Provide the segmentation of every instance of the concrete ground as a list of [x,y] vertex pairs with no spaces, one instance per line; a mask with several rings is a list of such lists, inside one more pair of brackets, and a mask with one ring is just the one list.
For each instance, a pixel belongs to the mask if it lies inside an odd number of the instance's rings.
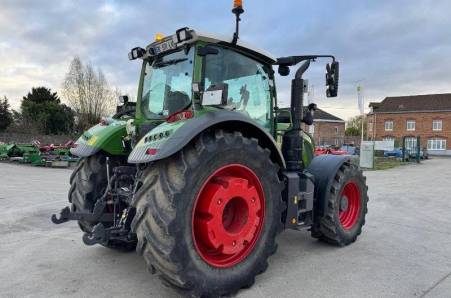
[[[363,233],[356,243],[344,248],[336,248],[312,239],[309,234],[292,231],[284,232],[279,238],[279,249],[277,254],[270,258],[270,266],[266,273],[260,275],[252,288],[240,291],[238,297],[451,297],[451,159],[436,158],[417,165],[404,166],[384,171],[370,171],[365,173],[368,178],[370,200],[367,221]],[[75,222],[58,225],[50,224],[49,216],[67,204],[68,181],[71,171],[63,169],[37,168],[12,164],[0,163],[0,297],[176,297],[175,292],[161,284],[158,278],[147,273],[142,258],[134,253],[120,253],[99,246],[89,247],[83,245],[80,232]]]

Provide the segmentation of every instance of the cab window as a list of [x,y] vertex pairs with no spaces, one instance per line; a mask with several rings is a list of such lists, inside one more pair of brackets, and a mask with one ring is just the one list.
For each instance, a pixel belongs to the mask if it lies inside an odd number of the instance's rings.
[[232,50],[220,47],[214,47],[218,49],[218,54],[212,55],[208,55],[204,58],[206,63],[204,76],[205,82],[204,87],[206,91],[210,86],[222,83],[227,85],[228,91],[227,107],[230,109],[247,113],[249,117],[253,119],[261,125],[269,129],[270,125],[270,114],[271,104],[269,78],[268,69],[262,64],[250,58]]

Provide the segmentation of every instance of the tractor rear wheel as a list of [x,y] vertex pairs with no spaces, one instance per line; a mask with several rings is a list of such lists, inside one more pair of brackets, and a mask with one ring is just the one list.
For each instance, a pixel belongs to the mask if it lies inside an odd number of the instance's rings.
[[367,193],[366,179],[363,175],[361,170],[355,165],[345,162],[337,172],[329,190],[327,201],[327,212],[319,221],[319,230],[312,231],[312,236],[320,239],[326,242],[340,246],[344,246],[354,242],[361,233],[367,211],[368,196]]
[[244,137],[238,132],[231,133],[220,131],[202,133],[196,140],[168,159],[158,161],[145,168],[141,174],[141,186],[135,195],[133,204],[136,208],[136,215],[132,224],[132,229],[138,236],[137,252],[143,255],[151,272],[157,272],[169,284],[189,296],[208,297],[232,294],[245,287],[250,287],[253,283],[256,275],[265,271],[268,265],[267,259],[276,249],[275,237],[282,229],[281,215],[283,211],[283,203],[281,195],[282,185],[278,175],[279,168],[270,158],[270,151],[260,147],[257,140]]
[[[97,154],[92,156],[80,159],[70,178],[70,183],[71,185],[68,196],[69,202],[72,203],[72,211],[87,212],[92,212],[96,201],[103,195],[107,186],[106,157],[102,154]],[[125,242],[115,240],[102,244],[103,246],[122,251],[129,251],[134,250],[136,245],[135,243]],[[90,232],[97,223],[82,221],[78,221],[80,228],[83,232]],[[109,160],[111,168],[116,165],[120,164],[120,161],[113,158]]]

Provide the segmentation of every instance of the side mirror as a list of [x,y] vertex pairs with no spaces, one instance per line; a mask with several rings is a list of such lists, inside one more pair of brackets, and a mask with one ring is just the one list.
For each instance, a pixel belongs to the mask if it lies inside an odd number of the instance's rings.
[[218,84],[213,84],[208,87],[208,89],[203,92],[201,105],[205,106],[222,106],[227,105],[228,93],[228,84],[222,83],[216,83]]
[[119,96],[118,101],[120,104],[124,104],[128,103],[129,99],[127,95],[121,95],[123,96]]
[[326,96],[329,97],[336,97],[338,94],[339,69],[339,61],[335,61],[330,64],[326,64],[326,85],[327,87],[326,92]]

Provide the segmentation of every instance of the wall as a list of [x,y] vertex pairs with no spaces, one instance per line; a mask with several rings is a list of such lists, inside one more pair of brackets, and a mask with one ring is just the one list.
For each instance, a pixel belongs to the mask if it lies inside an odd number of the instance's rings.
[[[417,112],[413,113],[375,113],[367,117],[368,121],[368,134],[371,140],[381,140],[385,137],[393,137],[396,139],[400,139],[404,136],[420,136],[421,142],[421,147],[427,147],[427,140],[433,138],[446,139],[446,151],[441,150],[434,151],[428,150],[429,154],[435,154],[440,155],[447,154],[451,155],[451,112]],[[433,120],[442,120],[442,131],[432,131]],[[415,131],[407,131],[407,120],[415,120]],[[393,121],[393,131],[385,131],[385,121],[389,121]],[[373,130],[371,132],[371,126],[373,126]]]
[[[345,122],[322,122],[324,121],[319,122],[315,121],[314,124],[314,129],[313,136],[316,146],[323,145],[336,145],[341,146],[345,140],[344,141],[345,126]],[[310,132],[309,128],[307,125],[304,129],[305,131]],[[338,133],[336,129],[336,128],[338,128]]]

